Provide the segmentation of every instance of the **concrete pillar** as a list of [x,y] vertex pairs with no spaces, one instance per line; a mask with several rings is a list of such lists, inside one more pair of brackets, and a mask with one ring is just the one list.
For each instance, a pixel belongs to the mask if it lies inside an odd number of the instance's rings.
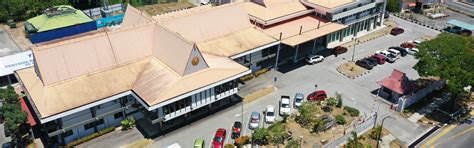
[[281,43],[282,33],[280,33],[280,35],[279,39],[280,43],[278,44],[276,57],[275,64],[274,68],[277,69],[278,69],[278,64],[279,54],[281,47]]
[[12,82],[10,78],[10,73],[9,75],[8,73],[7,78],[10,86],[12,83]]
[[315,54],[315,47],[317,42],[317,38],[315,39],[314,40],[313,47],[312,48],[312,52],[310,53]]
[[297,62],[297,58],[299,46],[298,44],[296,47],[294,59],[293,61],[296,63]]

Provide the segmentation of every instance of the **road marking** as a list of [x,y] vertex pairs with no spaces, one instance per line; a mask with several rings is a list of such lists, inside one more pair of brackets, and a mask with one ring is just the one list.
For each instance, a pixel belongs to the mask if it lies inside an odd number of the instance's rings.
[[474,130],[474,127],[472,127],[468,129],[456,134],[457,135],[454,135],[450,137],[444,141],[437,143],[431,146],[433,148],[440,144],[447,142],[453,139],[454,138],[461,136],[468,132],[472,130]]
[[437,135],[429,140],[429,141],[421,146],[421,148],[426,148],[427,145],[431,145],[431,143],[435,142],[440,138],[456,127],[458,126],[456,125],[450,125],[447,127]]
[[214,132],[212,135],[211,133],[210,143],[209,141],[209,146],[207,147],[211,148],[214,136]]
[[[227,136],[227,130],[225,134],[226,136],[226,137],[225,141],[223,145],[227,144],[229,139],[231,138],[229,133],[229,136]],[[229,132],[230,134],[230,131]]]
[[235,117],[239,117],[248,111],[244,111],[241,113],[239,113],[235,115]]
[[[240,136],[246,135],[246,133],[249,128],[248,126],[249,126],[250,119],[248,120],[247,120],[246,124],[242,125],[243,130],[244,128],[245,128],[244,133],[242,133],[244,134]],[[246,129],[245,126],[246,127],[247,127]],[[245,118],[244,119],[245,121]]]

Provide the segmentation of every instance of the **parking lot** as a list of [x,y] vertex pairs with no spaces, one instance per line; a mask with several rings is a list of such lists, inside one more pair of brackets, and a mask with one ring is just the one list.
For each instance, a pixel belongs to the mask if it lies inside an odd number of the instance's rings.
[[474,19],[464,14],[458,13],[443,7],[438,9],[436,9],[447,15],[449,15],[450,16],[436,19],[431,19],[425,15],[413,13],[407,14],[404,15],[412,15],[414,18],[415,19],[429,26],[432,26],[438,29],[443,29],[447,27],[448,25],[447,23],[448,21],[453,19],[461,21],[472,24],[474,24]]
[[[242,121],[243,127],[242,135],[249,135],[252,131],[248,129],[249,116],[252,111],[263,112],[267,105],[273,105],[278,108],[278,102],[281,95],[289,95],[293,101],[295,93],[300,92],[306,95],[314,91],[314,85],[317,84],[319,89],[326,90],[329,96],[334,96],[335,92],[342,93],[344,105],[352,106],[358,108],[361,112],[361,116],[370,116],[376,109],[377,104],[376,100],[371,92],[379,88],[376,82],[390,75],[393,69],[397,69],[406,73],[409,78],[414,79],[420,78],[413,68],[417,61],[413,56],[409,55],[401,58],[394,63],[386,63],[385,65],[376,67],[367,74],[356,79],[350,79],[342,75],[336,71],[336,67],[341,64],[348,61],[352,56],[353,48],[349,48],[348,52],[337,57],[331,56],[325,58],[324,62],[313,65],[306,65],[285,73],[273,70],[254,80],[247,83],[254,83],[265,81],[278,89],[270,94],[254,101],[244,104],[238,104],[221,111],[163,136],[154,139],[153,147],[165,147],[172,144],[177,143],[183,147],[191,147],[196,138],[202,138],[206,141],[206,145],[210,145],[215,132],[219,128],[226,128],[228,137],[225,143],[231,142],[229,135],[233,121]],[[436,36],[439,32],[396,18],[392,17],[389,18],[397,22],[401,27],[405,29],[405,33],[397,36],[388,35],[357,45],[355,49],[355,59],[359,59],[374,53],[375,51],[398,45],[403,42],[424,36]],[[393,135],[402,141],[407,143],[423,132],[426,128],[399,116],[394,115],[392,110],[388,109],[388,105],[382,103],[380,106],[379,117],[390,115],[394,116],[396,120],[389,122],[385,122],[385,127],[387,127]],[[140,139],[136,132],[130,132],[131,136],[119,136],[123,138],[115,138],[112,136],[84,144],[79,147],[106,147],[126,145]],[[273,81],[276,76],[278,81]]]

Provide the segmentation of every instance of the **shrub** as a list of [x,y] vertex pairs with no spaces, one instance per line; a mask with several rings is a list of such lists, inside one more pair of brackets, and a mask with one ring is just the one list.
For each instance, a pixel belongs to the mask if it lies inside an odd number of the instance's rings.
[[242,136],[240,137],[235,139],[235,145],[239,147],[249,143],[250,137],[248,136]]
[[247,75],[246,75],[240,78],[241,81],[245,82],[250,80],[254,78],[254,75],[253,74],[249,74]]
[[105,129],[96,133],[94,133],[88,136],[78,139],[67,144],[66,147],[71,148],[75,146],[91,140],[98,137],[111,132],[115,130],[115,127],[111,127],[106,129]]
[[346,124],[346,120],[345,120],[344,116],[340,115],[338,115],[334,118],[336,118],[336,123],[337,123],[341,125],[342,125]]
[[283,121],[281,121],[275,123],[269,127],[268,126],[268,130],[270,134],[271,138],[271,142],[275,144],[283,144],[285,139],[287,135],[286,126]]
[[135,121],[133,117],[130,117],[121,121],[121,125],[124,129],[128,129],[132,128],[135,124]]
[[300,145],[300,141],[298,140],[293,139],[293,140],[288,141],[288,142],[285,146],[285,148],[300,148],[301,146]]
[[344,110],[345,110],[352,116],[358,116],[360,112],[359,111],[358,109],[352,107],[346,106],[344,106]]
[[330,97],[327,99],[327,105],[334,106],[336,106],[338,102],[338,100],[336,98]]
[[332,111],[332,107],[328,106],[326,106],[322,107],[323,111],[326,112],[331,112]]
[[232,144],[228,144],[230,143],[226,144],[225,143],[224,148],[234,148],[234,145]]

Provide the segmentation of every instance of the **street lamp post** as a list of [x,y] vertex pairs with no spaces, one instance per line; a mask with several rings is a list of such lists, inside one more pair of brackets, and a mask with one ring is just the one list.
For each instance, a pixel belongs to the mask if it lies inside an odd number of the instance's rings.
[[377,109],[375,112],[374,129],[375,128],[377,120],[379,108],[380,106],[380,102],[378,98],[376,97],[378,97],[381,90],[381,87],[383,86],[380,86],[375,97],[376,100],[378,104]]
[[396,120],[396,119],[390,116],[386,116],[388,117],[384,117],[382,120],[381,127],[381,129],[378,133],[377,139],[377,143],[376,148],[380,147],[379,146],[379,140],[381,137],[380,138],[381,134],[381,133],[383,129],[383,124],[385,119],[390,118],[394,120]]
[[355,37],[352,38],[352,39],[354,42],[353,52],[352,56],[352,60],[350,61],[354,62],[355,49],[356,49],[357,42],[357,38]]

